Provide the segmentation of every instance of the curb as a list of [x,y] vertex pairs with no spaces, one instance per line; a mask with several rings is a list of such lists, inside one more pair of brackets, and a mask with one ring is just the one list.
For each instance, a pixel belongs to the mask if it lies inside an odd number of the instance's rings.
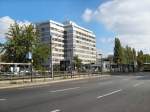
[[45,81],[41,82],[34,82],[30,83],[32,82],[28,83],[16,84],[10,84],[6,86],[6,84],[4,87],[0,87],[0,91],[2,89],[7,89],[16,88],[25,87],[36,86],[50,84],[58,83],[72,81],[77,80],[88,79],[102,77],[107,77],[112,75],[104,75],[102,76],[88,76],[84,77],[86,76],[77,78],[65,79],[59,79],[46,81],[44,82]]

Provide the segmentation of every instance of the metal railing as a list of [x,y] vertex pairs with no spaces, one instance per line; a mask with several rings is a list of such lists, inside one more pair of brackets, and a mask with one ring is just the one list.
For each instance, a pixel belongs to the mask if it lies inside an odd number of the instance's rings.
[[[102,73],[100,72],[78,72],[74,71],[71,73],[67,71],[53,71],[54,79],[58,78],[62,79],[73,78],[84,76],[88,76],[99,75]],[[9,80],[22,80],[29,79],[30,81],[31,77],[31,73],[29,72],[19,72],[15,73],[9,72],[0,72],[0,81]],[[48,79],[53,79],[51,75],[51,72],[47,71],[33,71],[32,74],[32,80],[37,79],[44,78],[42,79],[50,78]]]

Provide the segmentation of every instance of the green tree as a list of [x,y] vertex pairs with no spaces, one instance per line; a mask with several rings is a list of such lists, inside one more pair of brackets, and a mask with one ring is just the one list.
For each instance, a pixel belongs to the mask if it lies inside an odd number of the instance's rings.
[[148,54],[144,54],[143,57],[143,62],[146,63],[150,63],[150,55]]
[[114,62],[118,64],[122,64],[123,62],[123,49],[120,42],[119,38],[115,38],[115,42],[114,51]]
[[76,68],[77,66],[78,71],[80,69],[82,64],[82,60],[81,59],[80,60],[78,56],[74,56],[73,61]]
[[35,28],[33,24],[21,26],[20,25],[16,23],[12,25],[11,25],[7,34],[7,41],[4,46],[4,51],[5,49],[3,60],[6,62],[16,62],[20,63],[29,62],[28,58],[27,60],[27,55],[30,51],[32,54],[33,60],[33,64],[35,69],[42,67],[43,62],[47,60],[49,55],[49,47],[45,44],[43,44],[40,40],[39,34]]
[[122,58],[123,61],[121,62],[124,64],[134,64],[134,63],[136,60],[136,52],[134,48],[132,49],[131,47],[127,46],[125,48],[121,48],[123,49],[122,52],[123,55]]
[[132,48],[128,46],[126,46],[126,51],[127,55],[126,59],[127,57],[127,64],[132,64],[133,60],[133,55]]
[[4,44],[0,43],[0,56],[3,52],[4,50],[3,47],[4,49]]
[[124,64],[128,64],[128,58],[127,49],[126,48],[122,48],[123,52],[123,57],[122,55],[123,63]]
[[133,55],[133,63],[134,65],[137,59],[136,56],[136,51],[133,47],[132,51]]
[[144,62],[143,55],[143,51],[142,50],[138,52],[137,57],[137,63],[139,68],[141,68],[142,67]]

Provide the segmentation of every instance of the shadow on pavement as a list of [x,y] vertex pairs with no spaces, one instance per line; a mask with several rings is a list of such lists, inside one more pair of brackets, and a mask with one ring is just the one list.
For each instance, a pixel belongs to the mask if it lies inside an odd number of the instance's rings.
[[127,72],[129,73],[125,72],[127,73],[123,72],[114,72],[109,74],[115,76],[115,75],[118,76],[124,76],[135,75],[138,73],[134,72]]

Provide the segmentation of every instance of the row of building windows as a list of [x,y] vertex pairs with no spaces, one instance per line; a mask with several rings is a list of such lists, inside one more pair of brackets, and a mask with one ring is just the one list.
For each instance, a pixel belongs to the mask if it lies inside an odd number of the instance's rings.
[[82,41],[76,40],[76,43],[82,44],[94,47],[96,47],[95,44],[90,44]]
[[91,33],[91,31],[89,31],[86,29],[76,26],[74,26],[74,27],[83,31],[87,33]]
[[[94,63],[96,61],[88,60],[84,60],[84,63]],[[56,62],[61,63],[59,62],[63,59],[59,59],[53,58],[53,61]]]
[[56,48],[54,50],[58,52],[64,52],[64,49],[60,49]]
[[59,33],[55,33],[51,31],[51,35],[53,36],[60,37],[64,38],[64,34],[61,33],[57,34]]
[[89,50],[96,50],[93,48],[81,45],[76,45],[76,48]]
[[53,53],[52,56],[60,57],[64,57],[64,54],[59,54]]
[[93,40],[91,40],[87,38],[80,36],[76,36],[77,39],[79,39],[83,40],[94,43],[96,42]]
[[50,27],[50,29],[64,34],[64,30],[62,30],[52,27]]
[[43,32],[45,32],[50,31],[49,27],[42,27],[41,30]]
[[51,35],[50,34],[50,32],[45,32],[41,33],[42,38],[43,37]]
[[60,59],[53,59],[54,62],[58,62],[58,63],[62,60]]
[[53,43],[52,46],[55,47],[64,47],[64,45],[63,44]]
[[92,51],[91,52],[89,51],[82,50],[76,49],[73,51],[80,53],[88,54],[95,55],[96,55],[96,53]]
[[[43,32],[41,35],[43,37],[51,35],[50,34],[49,29],[47,28],[42,28],[42,32]],[[76,38],[90,42],[96,43],[94,42],[96,41],[91,40],[81,36],[76,36]],[[63,35],[60,34],[51,32],[52,37],[53,36],[60,37],[64,38],[68,36],[61,34]],[[60,30],[59,29],[59,33],[61,31],[62,34],[62,30]],[[51,26],[51,28],[52,28],[52,27]],[[56,28],[55,27],[55,29],[56,29]],[[46,31],[46,29],[47,29],[47,30]],[[58,29],[57,30],[58,32]],[[43,30],[44,30],[45,31],[43,31]],[[64,32],[65,31],[63,31],[63,32]]]
[[63,42],[65,41],[58,38],[52,38],[53,41],[62,42]]
[[95,37],[85,34],[86,33],[82,33],[78,31],[76,31],[76,34],[83,36],[88,37],[93,39]]
[[[76,55],[77,53],[80,57],[85,58],[94,58],[95,59],[96,58],[96,54],[93,52],[92,54],[84,53],[80,53],[82,54],[75,52]],[[70,56],[68,57],[72,56],[72,53],[68,52],[65,52],[65,56]]]
[[92,56],[84,55],[78,55],[81,57],[85,59],[89,58],[90,59],[96,59],[96,56]]
[[[83,50],[76,50],[78,49],[74,50],[75,54],[79,54],[80,55],[85,54],[83,55],[88,55],[96,57],[96,53],[95,52],[91,52]],[[66,55],[67,54],[70,55],[70,50],[65,49],[64,51]]]
[[84,60],[85,63],[94,63],[95,61],[88,60]]
[[50,43],[50,38],[48,37],[43,37],[42,36],[41,41],[49,41]]

